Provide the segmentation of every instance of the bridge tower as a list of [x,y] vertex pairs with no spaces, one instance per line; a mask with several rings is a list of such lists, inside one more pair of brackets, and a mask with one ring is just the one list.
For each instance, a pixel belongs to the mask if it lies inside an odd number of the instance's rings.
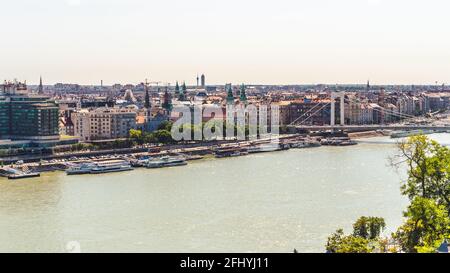
[[330,124],[331,126],[335,126],[336,122],[335,113],[335,107],[336,99],[339,98],[340,98],[340,125],[343,126],[345,125],[345,105],[344,101],[345,97],[345,92],[332,92],[331,95],[331,120]]

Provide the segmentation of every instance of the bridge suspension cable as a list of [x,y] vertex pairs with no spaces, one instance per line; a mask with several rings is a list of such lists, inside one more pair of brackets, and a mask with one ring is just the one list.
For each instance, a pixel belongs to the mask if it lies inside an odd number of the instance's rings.
[[[393,116],[397,116],[396,117],[413,119],[417,118],[416,116],[405,114],[406,113],[396,112],[394,111],[380,106],[381,109],[387,113]],[[347,101],[358,102],[354,100],[356,99],[352,99],[348,98]],[[372,109],[376,111],[381,111],[380,109],[374,108]]]
[[[326,107],[332,103],[334,101],[326,103],[325,104],[321,106],[321,104],[319,103],[313,107],[289,124],[289,126],[298,125],[296,126],[301,125],[303,124],[314,116],[321,111]],[[377,112],[386,114],[401,119],[402,121],[406,121],[416,119],[419,117],[399,112],[380,106],[372,108],[372,110]],[[361,103],[355,99],[347,97],[346,100],[347,104],[348,103],[354,102]],[[311,114],[310,115],[306,117],[307,118],[298,123],[298,121],[305,117],[305,116],[309,114]],[[315,109],[320,108],[317,110]],[[309,113],[313,112],[312,114]]]
[[[319,104],[318,104],[314,106],[306,112],[299,117],[289,124],[289,126],[291,126],[295,124],[295,123],[308,114],[313,111],[321,105]],[[301,125],[304,121],[300,123]]]
[[380,109],[374,108],[373,110],[377,112],[387,114],[396,117],[400,118],[404,121],[412,120],[417,118],[417,117],[405,115],[400,115],[399,113],[395,112],[392,111],[384,108]]
[[319,109],[311,115],[309,116],[304,120],[300,123],[297,125],[301,125],[302,124],[311,118],[315,115],[322,110],[331,103],[327,103],[325,104]]
[[374,108],[375,111],[384,111],[384,112],[393,116],[399,117],[401,118],[405,118],[414,119],[418,117],[414,116],[399,112],[395,112],[394,110],[388,109],[380,106],[381,110],[377,108]]

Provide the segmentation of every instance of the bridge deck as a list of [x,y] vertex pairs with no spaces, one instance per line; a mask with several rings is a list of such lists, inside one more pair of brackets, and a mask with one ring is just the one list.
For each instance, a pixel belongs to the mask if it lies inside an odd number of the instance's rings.
[[332,126],[328,125],[322,126],[310,126],[304,125],[306,126],[287,126],[293,128],[313,131],[336,130],[379,130],[383,129],[394,130],[450,130],[450,125],[418,125],[414,126],[408,125],[346,125],[342,126],[338,125]]

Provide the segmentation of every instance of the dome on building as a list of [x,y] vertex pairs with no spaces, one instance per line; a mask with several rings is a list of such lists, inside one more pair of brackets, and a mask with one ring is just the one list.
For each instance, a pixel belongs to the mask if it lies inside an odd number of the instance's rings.
[[131,105],[127,105],[126,108],[132,110],[137,110],[140,108],[136,105],[132,104]]
[[206,92],[202,91],[199,92],[195,95],[198,97],[202,97],[206,98],[208,96]]

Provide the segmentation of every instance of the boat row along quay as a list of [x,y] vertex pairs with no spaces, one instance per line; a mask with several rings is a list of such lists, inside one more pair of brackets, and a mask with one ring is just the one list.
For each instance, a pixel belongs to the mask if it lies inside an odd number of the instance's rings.
[[[201,143],[193,146],[183,145],[141,148],[124,149],[109,151],[101,151],[62,155],[55,155],[53,159],[43,160],[31,160],[25,163],[23,159],[5,166],[0,167],[0,177],[6,177],[12,180],[39,177],[42,172],[63,171],[68,175],[96,174],[131,171],[136,168],[147,168],[151,169],[183,166],[187,165],[189,161],[202,159],[208,156],[212,156],[216,158],[221,158],[245,156],[250,154],[283,151],[291,149],[313,148],[323,146],[351,146],[359,144],[349,136],[315,136],[293,135],[285,135],[275,139],[264,139],[238,142],[234,141],[225,141],[214,143]],[[410,130],[412,131],[389,132],[389,134],[383,131],[382,135],[389,135],[393,138],[399,138],[422,134],[428,134],[436,131]]]
[[289,135],[274,139],[263,139],[251,141],[218,143],[213,145],[207,145],[195,147],[179,147],[168,149],[163,149],[167,147],[148,148],[146,152],[141,152],[119,154],[113,153],[94,156],[81,155],[62,158],[57,158],[50,160],[41,160],[37,162],[30,162],[18,161],[6,166],[0,167],[0,176],[6,177],[10,179],[23,179],[37,177],[43,172],[56,171],[64,171],[68,175],[97,174],[119,172],[131,171],[135,168],[146,168],[150,169],[183,166],[187,165],[189,161],[203,159],[204,157],[211,156],[217,158],[221,158],[245,156],[250,154],[282,151],[293,149],[314,148],[324,145],[343,146],[356,145],[357,143],[347,137],[336,137],[332,138],[314,137],[295,135]]

